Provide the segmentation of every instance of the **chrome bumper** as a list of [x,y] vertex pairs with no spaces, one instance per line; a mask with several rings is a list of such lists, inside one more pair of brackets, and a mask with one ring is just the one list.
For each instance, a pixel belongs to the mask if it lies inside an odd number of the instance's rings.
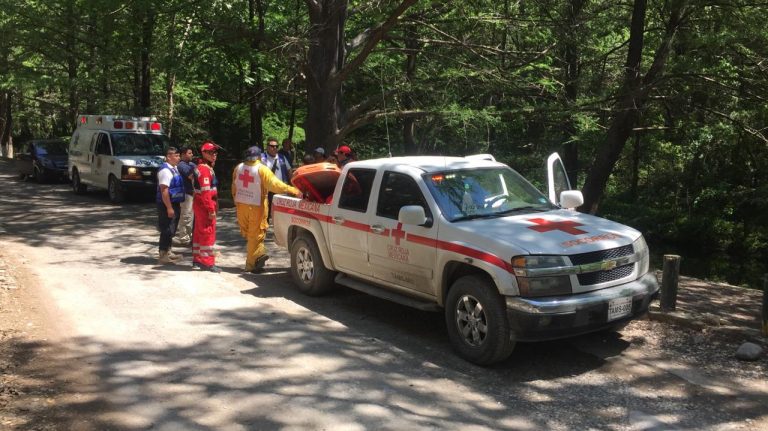
[[[595,291],[565,296],[538,298],[506,297],[507,313],[510,326],[517,339],[521,341],[534,341],[561,338],[596,331],[629,321],[646,313],[651,299],[658,291],[659,287],[655,275],[650,272],[639,279],[628,283]],[[630,315],[614,321],[607,321],[608,304],[611,300],[623,297],[632,297],[632,311]]]

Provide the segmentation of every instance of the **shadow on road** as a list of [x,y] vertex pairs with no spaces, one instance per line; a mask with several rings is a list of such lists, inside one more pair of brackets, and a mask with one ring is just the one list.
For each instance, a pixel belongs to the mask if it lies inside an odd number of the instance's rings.
[[[314,313],[288,314],[270,306],[214,313],[201,325],[218,325],[227,336],[209,336],[192,345],[170,346],[164,348],[116,347],[82,337],[63,344],[38,343],[22,346],[24,351],[45,352],[48,362],[27,361],[24,365],[34,378],[29,380],[13,407],[24,408],[31,422],[40,414],[67,429],[97,412],[96,418],[89,421],[91,429],[221,429],[237,425],[250,429],[422,429],[549,429],[558,424],[573,429],[624,429],[627,425],[628,409],[653,412],[673,419],[670,425],[692,429],[703,420],[714,429],[720,423],[759,417],[765,410],[758,393],[752,399],[730,394],[711,395],[691,409],[690,399],[653,398],[634,392],[631,387],[653,385],[661,394],[667,385],[681,386],[681,381],[647,381],[641,375],[619,386],[596,370],[603,361],[577,351],[564,342],[521,346],[509,361],[494,368],[478,368],[454,358],[446,351],[434,351],[434,335],[420,335],[440,328],[438,317],[393,306],[378,306],[378,316],[366,319],[375,323],[347,328],[353,321],[334,322]],[[78,396],[65,396],[55,405],[46,405],[44,395],[52,380],[57,391]],[[356,302],[355,294],[340,293],[331,299],[337,303]],[[99,377],[88,385],[71,386],[85,373]],[[375,327],[384,325],[395,335],[383,337]],[[607,339],[620,350],[624,341]],[[404,332],[417,329],[413,339]],[[579,376],[583,374],[594,374],[589,380]],[[21,428],[35,428],[34,421]],[[103,403],[109,394],[111,405]]]

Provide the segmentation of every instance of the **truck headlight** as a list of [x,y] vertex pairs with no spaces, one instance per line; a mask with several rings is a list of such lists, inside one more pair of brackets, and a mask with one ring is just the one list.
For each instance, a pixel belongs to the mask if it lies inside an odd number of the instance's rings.
[[553,272],[559,272],[559,269],[568,265],[563,256],[518,256],[512,259],[512,266],[521,296],[528,297],[535,297],[561,295],[572,293],[571,281],[569,275],[550,275],[534,276],[535,273],[539,273],[550,270]]
[[128,166],[122,166],[122,174],[121,176],[123,180],[142,180],[142,175],[138,167]]
[[639,260],[637,261],[638,267],[638,276],[641,276],[645,274],[649,271],[649,249],[642,235],[633,243],[633,249],[636,254],[639,255]]

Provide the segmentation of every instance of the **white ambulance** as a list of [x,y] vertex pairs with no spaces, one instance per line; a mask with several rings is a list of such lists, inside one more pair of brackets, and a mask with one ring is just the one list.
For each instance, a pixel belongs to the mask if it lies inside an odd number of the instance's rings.
[[157,182],[157,170],[164,161],[165,151],[170,144],[169,139],[163,132],[162,125],[153,117],[131,117],[111,115],[79,115],[77,127],[73,134],[69,145],[68,170],[74,192],[80,194],[85,193],[89,187],[104,189],[108,191],[109,199],[114,203],[122,203],[128,191],[148,191],[155,190]]

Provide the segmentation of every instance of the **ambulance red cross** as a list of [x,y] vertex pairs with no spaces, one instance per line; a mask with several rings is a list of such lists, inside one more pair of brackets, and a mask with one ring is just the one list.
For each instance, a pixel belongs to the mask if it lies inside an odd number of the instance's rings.
[[[351,162],[341,172],[332,196],[317,196],[317,190],[307,191],[306,196],[315,196],[318,203],[287,196],[274,196],[273,215],[276,243],[290,249],[292,278],[302,292],[317,296],[341,285],[424,310],[443,311],[451,344],[461,357],[478,364],[491,364],[509,357],[517,341],[538,341],[572,336],[600,330],[614,330],[645,313],[659,286],[649,267],[649,251],[641,233],[629,226],[572,210],[583,203],[581,192],[570,189],[560,158],[555,154],[548,159],[548,194],[542,193],[514,170],[490,157],[402,157]],[[311,177],[294,183],[312,187]]]

